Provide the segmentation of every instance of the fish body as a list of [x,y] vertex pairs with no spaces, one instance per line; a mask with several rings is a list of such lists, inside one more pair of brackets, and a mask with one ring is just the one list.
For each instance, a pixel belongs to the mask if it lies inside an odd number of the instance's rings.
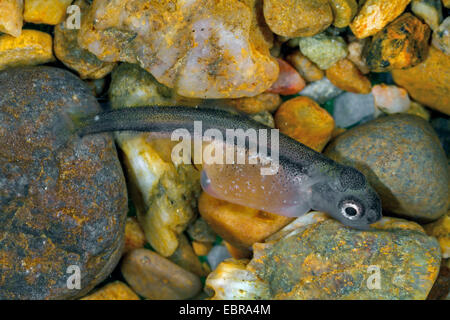
[[[339,164],[293,139],[283,134],[269,135],[265,143],[271,158],[276,152],[277,160],[277,170],[272,174],[261,174],[263,164],[235,163],[204,163],[201,182],[203,189],[214,197],[245,206],[287,216],[301,216],[312,209],[325,212],[346,225],[364,230],[371,224],[381,219],[381,202],[375,191],[371,188],[363,174],[353,168]],[[78,135],[83,135],[115,131],[130,131],[153,132],[165,135],[169,138],[175,130],[183,129],[191,134],[193,139],[200,138],[196,123],[201,122],[202,130],[200,136],[213,129],[224,137],[231,131],[251,132],[247,130],[269,133],[274,130],[241,114],[229,112],[220,108],[210,108],[174,106],[154,106],[119,109],[105,112],[82,121],[78,129]],[[224,139],[223,149],[237,144],[237,140]],[[247,161],[249,156],[250,136],[244,145]]]

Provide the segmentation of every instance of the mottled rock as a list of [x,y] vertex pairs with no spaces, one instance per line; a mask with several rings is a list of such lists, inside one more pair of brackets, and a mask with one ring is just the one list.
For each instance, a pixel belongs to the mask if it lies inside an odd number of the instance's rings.
[[342,90],[355,93],[363,94],[367,94],[371,92],[371,83],[367,77],[362,74],[354,63],[347,59],[342,59],[326,70],[326,76],[334,85]]
[[[73,119],[98,113],[101,109],[87,86],[71,73],[60,69],[47,67],[13,68],[0,73],[0,85],[2,92],[0,103],[0,202],[0,299],[60,299],[73,298],[85,294],[109,275],[120,258],[122,252],[127,205],[127,194],[125,181],[112,138],[109,134],[97,134],[81,138],[69,134],[70,128],[74,126]],[[78,266],[81,271],[81,289],[69,289],[67,283],[74,270],[68,266]]]
[[[55,26],[54,49],[56,57],[68,67],[78,72],[82,79],[99,79],[104,77],[111,72],[116,65],[116,63],[103,62],[87,50],[80,47],[77,41],[78,31],[77,29],[69,29],[65,26],[65,22]],[[82,20],[89,6],[88,0],[77,0],[74,4],[80,7]]]
[[179,300],[191,298],[200,292],[202,285],[200,279],[195,275],[187,271],[161,256],[156,253],[146,249],[136,249],[127,254],[123,259],[121,265],[121,272],[127,282],[136,293],[143,297],[153,300]]
[[270,29],[278,35],[289,37],[299,37],[312,36],[325,30],[333,21],[333,14],[329,2],[325,0],[264,0],[264,17]]
[[356,14],[358,10],[358,5],[356,0],[330,0],[330,4],[333,11],[334,19],[333,25],[339,28],[343,28],[348,26],[353,19]]
[[415,15],[421,18],[429,25],[432,30],[436,30],[441,22],[443,18],[442,7],[441,0],[413,0],[411,4],[411,9]]
[[362,7],[357,15],[350,25],[352,32],[360,39],[374,35],[385,27],[389,23],[402,14],[406,7],[412,0],[368,0],[364,2]]
[[374,97],[375,105],[378,108],[382,111],[389,114],[399,113],[403,113],[410,109],[411,103],[407,92],[405,89],[394,86],[390,86],[383,84],[377,85],[372,88],[372,93]]
[[405,13],[394,21],[381,31],[374,36],[370,44],[364,50],[364,52],[367,64],[371,71],[376,72],[384,72],[396,69],[404,69],[412,67],[420,63],[426,58],[428,51],[428,41],[430,37],[430,28],[413,15],[409,13]]
[[363,74],[368,74],[370,71],[369,67],[368,67],[364,57],[363,56],[363,51],[365,43],[364,39],[359,41],[354,41],[350,43],[349,42],[348,49],[349,52],[347,58],[348,59],[354,63]]
[[320,69],[313,63],[309,59],[304,56],[298,51],[286,56],[286,60],[295,68],[305,80],[309,82],[312,82],[320,80],[324,77],[324,72]]
[[337,127],[346,128],[350,127],[354,125],[364,123],[371,120],[375,118],[375,111],[374,98],[372,94],[363,95],[347,92],[335,98],[334,104],[333,117],[335,120]]
[[307,85],[298,95],[310,97],[313,100],[320,104],[323,104],[328,101],[340,95],[343,91],[335,86],[325,77],[318,81],[313,82]]
[[235,98],[257,95],[267,90],[278,77],[278,63],[268,54],[272,43],[272,35],[261,18],[262,10],[260,1],[252,0],[221,0],[217,1],[201,0],[188,1],[156,0],[94,0],[79,32],[78,41],[81,46],[95,54],[100,60],[110,62],[122,61],[139,64],[148,71],[161,83],[175,90],[180,95],[193,98]]
[[[296,299],[300,300],[325,299],[425,299],[437,277],[441,258],[437,241],[433,238],[426,235],[421,227],[415,223],[399,219],[385,218],[369,231],[360,231],[346,227],[334,220],[321,216],[316,213],[311,213],[297,219],[263,244],[254,244],[254,257],[247,266],[245,261],[228,260],[218,266],[216,270],[210,274],[206,282],[207,289],[214,295],[213,299]],[[379,290],[373,280],[373,273],[379,271]]]
[[325,154],[338,162],[355,167],[364,173],[381,198],[384,210],[413,219],[421,221],[431,221],[437,219],[447,212],[448,202],[448,178],[447,159],[436,134],[428,122],[418,117],[405,114],[399,114],[381,118],[349,130],[335,139],[326,149]]
[[450,59],[441,51],[431,46],[426,60],[415,67],[404,70],[394,70],[392,74],[396,84],[406,89],[411,97],[415,100],[429,107],[444,113],[450,116]]
[[439,242],[441,249],[443,258],[450,258],[450,214],[448,213],[435,222],[425,225],[424,227],[428,235],[435,237]]
[[46,33],[34,30],[23,30],[20,36],[16,37],[6,34],[0,35],[0,70],[13,67],[24,66],[30,66],[47,63],[53,61],[54,59],[52,51],[52,39],[50,35]]
[[302,53],[317,65],[320,69],[325,70],[332,66],[336,62],[346,57],[348,53],[347,46],[345,42],[341,37],[337,36],[330,36],[322,33],[313,37],[308,37],[300,38],[299,42],[299,46]]
[[0,0],[0,32],[2,32],[16,37],[20,36],[23,23],[23,0]]
[[276,127],[283,133],[311,148],[319,152],[321,152],[330,139],[335,126],[333,118],[326,110],[322,108],[314,101],[311,98],[302,96],[291,99],[283,103],[276,113],[275,118]]
[[136,218],[134,217],[128,217],[126,221],[125,232],[125,238],[124,253],[128,252],[132,250],[144,247],[146,241],[145,239],[145,235]]
[[249,97],[234,99],[228,99],[223,102],[230,105],[234,107],[238,110],[248,114],[255,114],[266,111],[272,113],[280,106],[282,102],[281,98],[279,94],[266,92],[261,94],[254,97]]
[[433,35],[432,44],[447,55],[450,55],[450,17],[447,17],[438,28],[434,31]]
[[193,273],[199,276],[206,276],[205,270],[203,270],[202,266],[198,257],[195,253],[191,244],[187,238],[184,234],[180,234],[178,238],[179,245],[175,252],[171,255],[168,259],[184,269]]
[[282,59],[277,59],[279,64],[280,70],[278,79],[276,81],[267,91],[273,93],[277,93],[283,95],[292,95],[297,93],[303,89],[306,84],[304,80],[298,72],[290,65]]
[[239,248],[249,248],[253,243],[262,241],[269,236],[280,229],[292,220],[286,217],[230,203],[222,200],[216,199],[203,192],[198,201],[199,211],[203,218],[218,235],[231,244]]
[[132,290],[124,283],[120,281],[116,281],[111,283],[110,283],[101,288],[94,292],[82,298],[81,300],[141,300],[136,293]]
[[66,14],[66,10],[68,6],[72,3],[72,0],[24,0],[24,8],[23,17],[25,21],[37,24],[44,24],[55,25],[63,21]]
[[432,289],[429,294],[427,300],[450,300],[450,259],[446,259],[442,261],[441,266],[438,277],[434,284]]

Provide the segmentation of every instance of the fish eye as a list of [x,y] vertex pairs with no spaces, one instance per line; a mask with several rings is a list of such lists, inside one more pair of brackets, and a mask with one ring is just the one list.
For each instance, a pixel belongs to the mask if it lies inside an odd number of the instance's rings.
[[344,217],[351,220],[355,220],[359,219],[362,215],[363,211],[362,207],[355,202],[356,201],[347,200],[342,203],[341,208],[341,212]]

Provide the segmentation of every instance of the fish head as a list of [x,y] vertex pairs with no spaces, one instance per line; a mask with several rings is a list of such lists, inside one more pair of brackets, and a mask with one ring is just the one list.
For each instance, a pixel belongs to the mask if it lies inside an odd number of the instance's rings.
[[366,178],[361,172],[354,168],[346,166],[341,166],[334,177],[331,181],[323,182],[313,186],[313,199],[314,209],[326,212],[334,218],[347,226],[358,229],[367,230],[370,225],[378,221],[382,218],[382,210],[381,201],[378,195],[368,182]]

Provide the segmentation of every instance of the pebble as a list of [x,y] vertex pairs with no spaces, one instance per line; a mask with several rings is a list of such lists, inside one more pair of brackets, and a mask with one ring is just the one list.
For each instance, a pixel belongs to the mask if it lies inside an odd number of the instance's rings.
[[442,253],[442,257],[446,259],[450,257],[450,217],[449,213],[448,213],[435,222],[425,225],[424,228],[428,235],[435,237],[439,242],[441,249]]
[[447,17],[438,28],[434,31],[432,41],[432,45],[433,45],[447,55],[450,55],[450,17]]
[[[0,159],[0,178],[1,191],[0,211],[6,222],[14,216],[14,223],[3,223],[0,232],[0,268],[1,280],[0,299],[70,299],[84,295],[111,274],[122,254],[126,216],[128,208],[126,183],[111,134],[99,134],[83,137],[68,134],[74,126],[73,118],[97,114],[101,108],[85,83],[68,71],[51,67],[27,67],[11,69],[0,72],[0,87],[2,91],[0,102],[0,144],[2,148]],[[77,269],[68,269],[71,264],[81,269],[81,286],[78,290],[67,286],[68,279]]]
[[347,59],[342,59],[326,70],[326,76],[334,85],[342,90],[355,93],[364,94],[369,94],[371,91],[371,83],[367,77],[362,74],[354,63]]
[[277,61],[271,56],[269,51],[273,44],[273,37],[263,19],[261,6],[254,0],[242,1],[238,0],[218,1],[194,0],[186,2],[162,1],[149,5],[148,0],[123,0],[120,6],[110,0],[96,0],[94,6],[90,6],[78,35],[78,42],[81,47],[96,55],[101,61],[112,62],[122,61],[132,63],[139,63],[141,67],[152,74],[159,83],[174,89],[177,94],[190,98],[212,99],[237,98],[256,95],[264,92],[277,80],[279,69]]
[[368,67],[364,57],[363,56],[363,51],[366,41],[362,40],[358,40],[360,41],[352,41],[348,46],[348,50],[349,52],[347,58],[348,59],[354,63],[363,74],[368,74],[370,71],[369,67]]
[[406,113],[418,116],[422,118],[427,121],[431,120],[430,119],[430,112],[424,107],[421,104],[414,101],[411,101],[410,107],[406,112]]
[[442,6],[441,0],[413,0],[411,4],[411,9],[414,14],[422,19],[429,25],[432,30],[436,30],[443,19]]
[[381,85],[377,85],[372,88],[372,93],[374,97],[375,106],[385,113],[389,114],[402,113],[407,112],[411,106],[411,102],[407,92],[405,89],[394,86],[390,86],[382,84]]
[[32,30],[23,30],[20,36],[16,37],[6,34],[0,35],[0,70],[21,66],[32,66],[47,63],[55,60],[52,51],[52,37],[48,34],[40,31]]
[[346,92],[336,98],[334,102],[333,118],[335,119],[336,126],[342,128],[347,128],[357,124],[364,123],[371,120],[375,118],[375,111],[374,98],[372,94],[367,94],[365,95]]
[[333,11],[334,19],[333,26],[340,28],[344,28],[348,26],[353,19],[357,13],[358,9],[358,5],[356,0],[330,0],[330,4]]
[[134,217],[128,217],[126,221],[125,230],[125,243],[123,252],[126,253],[132,250],[144,247],[146,242],[145,235],[136,218]]
[[[435,238],[426,235],[422,228],[415,223],[400,219],[386,218],[369,231],[361,231],[345,227],[337,221],[311,213],[295,220],[283,230],[264,243],[255,243],[253,259],[247,265],[244,261],[228,260],[221,264],[207,277],[206,286],[215,299],[252,299],[256,296],[265,299],[326,300],[367,299],[400,299],[405,300],[426,298],[438,274],[441,260],[439,246]],[[370,277],[377,270],[381,271],[379,284]]]
[[24,11],[23,15],[24,21],[36,24],[42,24],[55,25],[63,21],[63,20],[66,15],[66,10],[68,6],[72,3],[72,0],[24,0]]
[[383,117],[352,129],[342,134],[332,141],[325,151],[326,155],[337,162],[357,168],[366,176],[370,184],[380,196],[384,212],[403,216],[413,220],[430,222],[439,218],[447,212],[449,192],[448,188],[449,180],[447,158],[435,132],[428,122],[419,117],[406,114],[398,114]]
[[224,100],[225,103],[233,106],[238,110],[243,112],[247,114],[257,114],[266,111],[272,113],[282,104],[282,100],[279,94],[266,92],[261,94],[254,97],[247,97],[235,99],[228,99]]
[[450,0],[442,0],[443,4],[446,8],[450,8]]
[[275,123],[277,128],[283,133],[311,148],[319,152],[321,152],[330,139],[333,131],[335,127],[333,118],[327,111],[319,106],[315,101],[308,97],[297,97],[284,102],[275,115]]
[[275,123],[274,118],[271,113],[267,111],[264,111],[259,113],[250,115],[250,118],[267,126],[271,128],[275,128]]
[[253,243],[262,241],[269,236],[280,229],[292,220],[286,217],[230,203],[222,200],[216,199],[203,192],[200,197],[198,203],[199,211],[202,217],[219,236],[232,245],[239,248],[250,248]]
[[0,33],[5,33],[11,35],[15,37],[19,37],[21,33],[23,22],[23,0],[0,0]]
[[363,4],[359,12],[350,25],[351,30],[357,38],[362,39],[374,35],[384,28],[389,23],[402,14],[406,7],[412,0],[366,0]]
[[325,77],[318,81],[313,82],[307,85],[299,94],[299,95],[308,97],[320,104],[324,104],[326,102],[340,95],[343,91],[335,86]]
[[230,258],[232,257],[227,248],[225,245],[215,245],[210,251],[207,256],[207,260],[212,270],[216,269],[219,264],[225,260]]
[[[110,73],[117,64],[113,62],[104,62],[98,59],[95,55],[80,47],[77,40],[79,30],[66,28],[64,22],[56,26],[54,30],[54,49],[56,57],[68,67],[76,71],[82,79],[99,79],[103,78]],[[88,0],[78,0],[73,3],[81,9],[81,19],[89,6]]]
[[325,70],[330,67],[338,61],[346,57],[348,53],[347,47],[346,43],[342,37],[336,36],[329,36],[324,33],[311,37],[304,37],[299,40],[299,46],[302,54],[304,55],[317,65],[320,69]]
[[324,76],[324,72],[320,69],[312,62],[298,51],[295,52],[287,56],[286,59],[300,74],[306,81],[311,82],[321,80]]
[[180,234],[178,238],[179,245],[175,252],[171,255],[168,259],[184,269],[193,273],[201,277],[207,275],[202,267],[201,263],[193,248],[191,244],[187,238],[184,234]]
[[187,271],[156,253],[146,249],[137,249],[130,252],[123,258],[120,268],[123,276],[132,289],[138,294],[146,299],[155,300],[179,300],[191,298],[200,292],[202,285],[199,277],[188,271]]
[[426,60],[415,67],[403,70],[393,70],[392,74],[395,82],[399,86],[405,88],[413,99],[426,106],[444,113],[450,116],[450,58],[441,51],[431,46]]
[[277,59],[280,69],[279,76],[275,83],[267,90],[267,92],[280,94],[283,95],[292,95],[297,93],[303,89],[306,85],[305,81],[297,71],[288,63],[281,59]]
[[193,241],[192,243],[192,247],[194,251],[197,256],[205,256],[209,253],[213,246],[213,244],[209,242],[203,242]]
[[265,20],[269,27],[275,34],[287,37],[301,37],[312,36],[325,30],[333,21],[333,13],[328,0],[264,0],[264,14]]
[[81,300],[140,300],[139,296],[130,288],[124,283],[120,281],[115,281],[106,285],[94,292],[82,298]]
[[409,13],[405,13],[391,23],[385,28],[374,36],[370,44],[365,49],[365,56],[367,64],[371,71],[376,72],[384,72],[396,69],[404,69],[412,67],[418,64],[424,60],[428,53],[430,33],[430,28],[413,15]]

